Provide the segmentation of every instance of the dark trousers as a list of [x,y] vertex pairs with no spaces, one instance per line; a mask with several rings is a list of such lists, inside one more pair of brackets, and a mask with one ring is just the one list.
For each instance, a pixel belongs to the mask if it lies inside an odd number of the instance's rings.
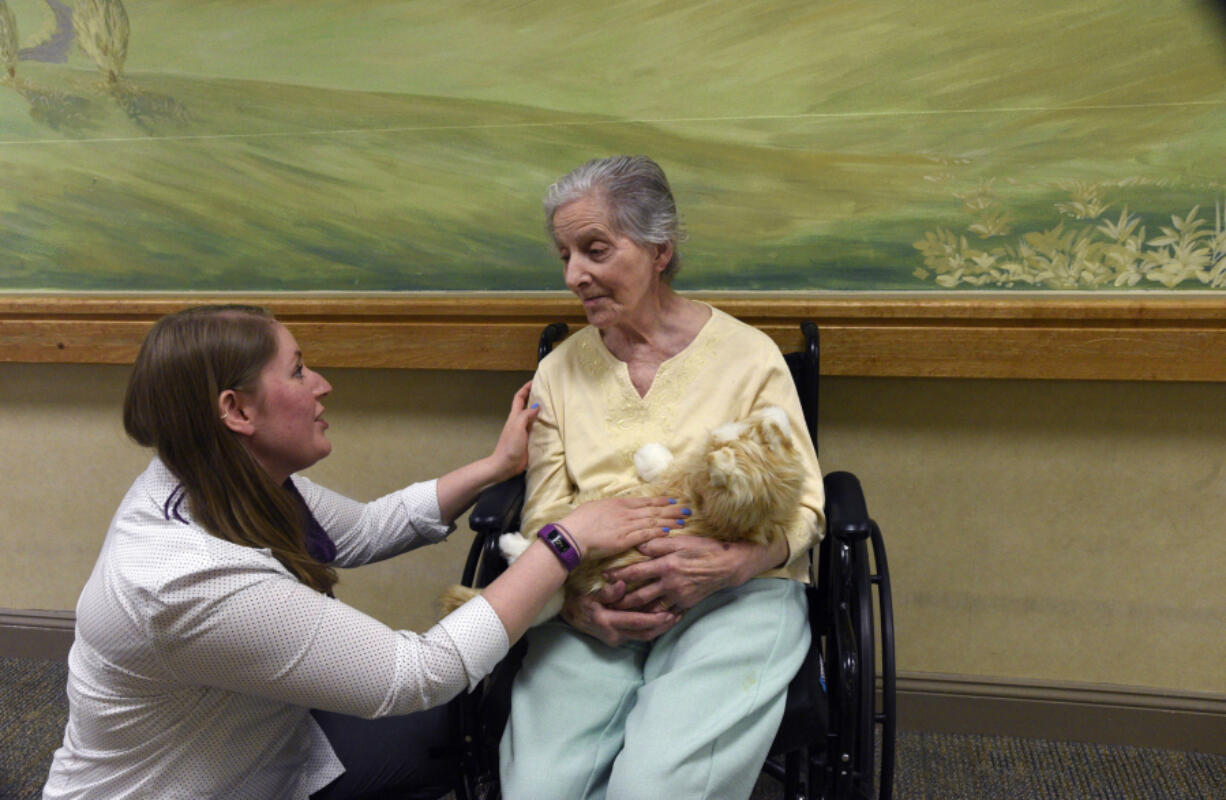
[[312,800],[434,800],[452,790],[457,768],[455,761],[447,755],[454,746],[448,707],[442,706],[413,714],[369,720],[326,711],[312,710],[312,714],[329,740],[335,753],[345,768],[345,772],[329,785],[312,795]]

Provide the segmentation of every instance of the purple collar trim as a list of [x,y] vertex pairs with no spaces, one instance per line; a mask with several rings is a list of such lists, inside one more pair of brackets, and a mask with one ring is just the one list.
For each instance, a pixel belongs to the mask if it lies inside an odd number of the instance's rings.
[[180,514],[180,507],[186,495],[185,490],[181,483],[176,485],[168,497],[164,504],[164,514],[167,521],[174,519],[185,525],[190,523]]
[[[290,478],[282,486],[293,498],[302,518],[305,537],[305,544],[309,555],[322,563],[331,563],[336,557],[337,552],[335,544],[311,513],[302,496]],[[185,525],[191,524],[179,511],[187,493],[180,482],[174,487],[163,505],[164,518],[169,521],[173,519]]]
[[300,512],[304,527],[306,549],[311,556],[322,563],[330,563],[336,558],[337,552],[335,544],[310,511],[304,499],[290,478],[282,486],[295,500]]

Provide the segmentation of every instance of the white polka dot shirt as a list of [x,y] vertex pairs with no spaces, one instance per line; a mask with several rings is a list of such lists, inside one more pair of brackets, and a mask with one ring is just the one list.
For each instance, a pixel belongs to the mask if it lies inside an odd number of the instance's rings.
[[[55,754],[43,798],[306,798],[344,770],[308,710],[316,708],[365,717],[404,714],[443,703],[486,675],[508,650],[507,634],[491,607],[481,597],[469,602],[424,634],[392,630],[376,620],[298,582],[268,551],[235,545],[212,536],[194,522],[177,480],[156,458],[121,502],[77,607],[76,638],[69,656],[69,717],[63,744]],[[293,480],[310,510],[337,545],[336,566],[357,566],[444,539],[452,528],[440,521],[435,482],[416,484],[367,504],[357,503],[295,475]]]

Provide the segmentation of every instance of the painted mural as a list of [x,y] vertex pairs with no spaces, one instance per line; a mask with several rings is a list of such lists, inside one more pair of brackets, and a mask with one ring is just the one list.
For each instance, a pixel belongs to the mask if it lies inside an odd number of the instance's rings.
[[716,290],[1067,291],[1219,290],[1226,286],[1226,21],[1217,5],[1189,0],[999,0],[988,2],[864,0],[606,0],[602,3],[466,0],[0,0],[0,291],[369,291],[561,289],[560,272],[543,231],[539,199],[550,180],[590,157],[623,152],[651,154],[670,174],[689,233],[679,288]]

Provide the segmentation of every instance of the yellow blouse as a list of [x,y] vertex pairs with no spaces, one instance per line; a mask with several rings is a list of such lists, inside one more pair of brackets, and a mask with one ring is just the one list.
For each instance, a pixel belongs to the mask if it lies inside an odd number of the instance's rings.
[[542,407],[530,437],[527,494],[521,528],[527,535],[568,513],[579,493],[587,497],[612,495],[641,484],[633,463],[633,455],[644,443],[662,443],[679,460],[703,446],[711,429],[771,405],[785,409],[809,467],[800,512],[788,537],[790,552],[786,565],[761,575],[808,581],[808,560],[802,557],[824,529],[823,507],[824,495],[820,469],[807,432],[795,387],[781,352],[769,336],[713,307],[711,316],[688,347],[661,364],[647,394],[641,398],[631,382],[628,367],[606,348],[596,327],[586,326],[559,345],[537,368],[531,399]]

